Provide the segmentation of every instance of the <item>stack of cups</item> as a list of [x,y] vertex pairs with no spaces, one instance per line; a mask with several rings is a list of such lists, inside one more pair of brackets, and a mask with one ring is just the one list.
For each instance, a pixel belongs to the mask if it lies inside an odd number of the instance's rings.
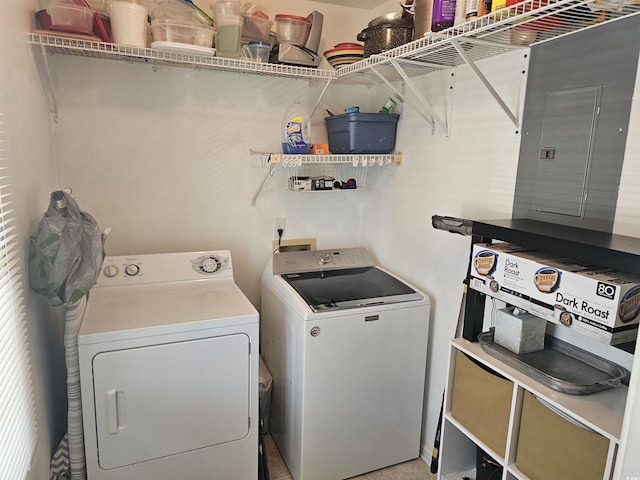
[[222,0],[211,5],[215,24],[215,32],[216,55],[221,57],[236,58],[240,56],[241,46],[241,36],[243,21],[240,12],[241,5],[240,0]]

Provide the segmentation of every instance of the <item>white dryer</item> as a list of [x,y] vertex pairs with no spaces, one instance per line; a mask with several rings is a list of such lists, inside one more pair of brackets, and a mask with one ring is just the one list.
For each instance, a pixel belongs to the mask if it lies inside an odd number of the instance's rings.
[[276,253],[263,273],[261,315],[261,353],[273,377],[270,431],[292,475],[295,480],[335,480],[347,478],[419,457],[420,449],[430,304],[428,296],[406,282],[376,265],[365,248]]
[[106,257],[96,286],[91,290],[78,337],[85,447],[88,480],[245,480],[258,478],[258,313],[234,282],[230,251],[204,252]]

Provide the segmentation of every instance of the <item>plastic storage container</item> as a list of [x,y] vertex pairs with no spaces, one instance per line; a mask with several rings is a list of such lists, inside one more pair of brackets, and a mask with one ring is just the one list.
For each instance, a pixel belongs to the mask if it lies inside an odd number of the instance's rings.
[[84,6],[60,1],[61,2],[51,2],[46,10],[50,17],[53,25],[74,28],[88,33],[92,31],[94,18],[93,13],[90,9]]
[[160,2],[150,13],[151,20],[162,19],[167,19],[192,23],[196,21],[196,10],[190,7],[185,3],[180,0],[166,0]]
[[153,37],[154,41],[170,42],[197,45],[203,47],[211,48],[213,44],[214,32],[213,28],[205,25],[183,22],[178,20],[160,19],[156,19],[151,22]]
[[111,21],[113,39],[114,43],[143,48],[147,47],[148,17],[148,9],[144,6],[136,3],[125,1],[114,1],[109,4],[109,14]]
[[345,153],[361,153],[365,154],[390,153],[395,149],[395,144],[397,125],[399,114],[373,113],[363,113],[355,112],[325,118],[328,135],[329,151],[336,154]]
[[221,0],[211,5],[211,9],[213,13],[215,18],[222,16],[239,16],[241,11],[241,2],[236,0],[228,0],[230,1]]
[[242,38],[249,40],[253,40],[257,41],[268,42],[273,22],[259,14],[240,14],[243,19]]
[[311,27],[311,22],[306,18],[292,15],[282,14],[277,14],[275,17],[275,21],[277,37],[279,43],[291,43],[303,46],[308,39]]
[[[50,30],[53,24],[50,15],[44,9],[38,11],[36,15],[38,27],[43,30]],[[105,28],[107,35],[110,39],[112,38],[110,18],[105,15],[100,13],[100,17]],[[92,30],[94,36],[100,37],[101,33],[96,21],[92,16],[93,23]]]

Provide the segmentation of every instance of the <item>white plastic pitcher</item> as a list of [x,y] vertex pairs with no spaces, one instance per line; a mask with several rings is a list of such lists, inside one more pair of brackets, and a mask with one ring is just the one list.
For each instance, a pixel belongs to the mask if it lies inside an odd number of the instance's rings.
[[144,48],[147,47],[148,10],[145,6],[135,3],[127,1],[114,1],[109,4],[109,13],[113,39],[114,43]]

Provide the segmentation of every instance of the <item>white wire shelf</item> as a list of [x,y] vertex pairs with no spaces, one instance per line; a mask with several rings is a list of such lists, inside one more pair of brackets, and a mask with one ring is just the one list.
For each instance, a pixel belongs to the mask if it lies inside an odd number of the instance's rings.
[[307,165],[345,164],[354,167],[383,166],[393,163],[397,164],[401,164],[402,158],[402,153],[380,154],[336,154],[312,155],[269,153],[261,153],[261,155],[266,155],[267,161],[274,164],[280,164],[284,167],[293,167]]
[[525,0],[512,6],[436,33],[430,32],[422,38],[352,64],[341,67],[338,72],[338,78],[342,81],[362,82],[380,76],[390,81],[401,80],[405,78],[397,71],[401,69],[409,78],[444,69],[501,55],[528,46],[511,43],[511,32],[528,31],[535,32],[535,40],[529,45],[534,45],[599,25],[640,13],[640,3],[636,0],[561,0],[556,2],[544,0]]
[[[261,162],[262,167],[269,167],[262,181],[257,188],[250,202],[252,206],[256,204],[256,200],[265,183],[274,173],[274,167],[279,167],[279,182],[282,188],[292,191],[307,193],[350,192],[364,190],[368,169],[389,165],[400,165],[402,161],[402,153],[378,154],[328,154],[324,155],[300,154],[289,154],[266,152],[261,152],[250,150],[250,155]],[[302,177],[319,177],[317,176],[329,177],[339,182],[346,182],[350,179],[354,181],[356,188],[348,189],[316,190],[291,188],[288,183],[290,179]]]
[[167,51],[148,48],[143,48],[50,35],[29,33],[29,43],[42,47],[46,53],[124,61],[154,65],[161,65],[184,66],[195,68],[262,75],[320,79],[336,79],[336,72],[331,70],[301,67],[279,64],[263,63],[191,53]]

